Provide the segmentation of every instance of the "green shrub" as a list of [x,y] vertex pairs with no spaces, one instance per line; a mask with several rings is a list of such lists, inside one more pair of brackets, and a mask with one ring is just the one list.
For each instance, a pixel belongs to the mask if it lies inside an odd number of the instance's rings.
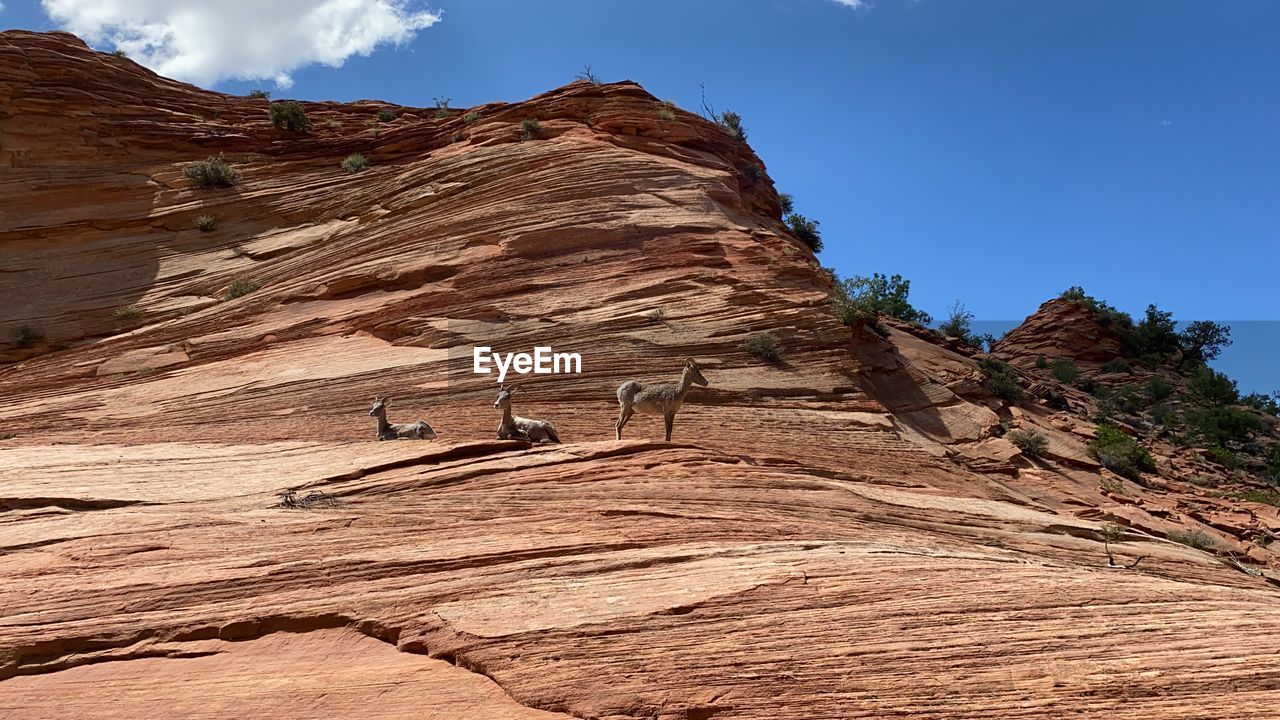
[[1052,373],[1057,380],[1068,384],[1073,383],[1079,378],[1079,370],[1074,360],[1070,358],[1056,358],[1050,362],[1050,368]]
[[740,115],[732,111],[726,110],[717,117],[716,122],[731,138],[740,142],[744,142],[748,136],[745,128],[742,123],[742,119]]
[[1099,325],[1116,327],[1122,334],[1133,327],[1132,317],[1106,303],[1086,294],[1081,286],[1071,286],[1061,297],[1083,303],[1091,312],[1095,320]]
[[956,300],[948,310],[947,319],[940,323],[936,329],[946,337],[953,337],[958,338],[976,347],[981,347],[981,340],[972,334],[971,325],[975,315],[968,310],[962,302]]
[[1025,399],[1026,393],[1020,384],[1012,367],[1006,363],[992,358],[985,358],[979,361],[979,366],[985,376],[984,385],[993,394],[1009,403],[1015,404]]
[[1209,455],[1218,464],[1229,470],[1234,470],[1238,469],[1242,466],[1242,462],[1237,454],[1226,448],[1221,446],[1213,446],[1206,449]]
[[248,98],[259,99],[268,99],[270,96],[270,92],[264,89],[255,89],[250,91],[247,95]]
[[751,185],[757,184],[764,175],[763,169],[761,166],[751,163],[743,163],[737,165],[737,169],[747,178]]
[[1117,542],[1122,538],[1125,532],[1125,527],[1112,523],[1107,523],[1101,526],[1099,533],[1107,542]]
[[1251,489],[1240,494],[1240,499],[1251,502],[1255,502],[1280,507],[1280,493],[1273,489]]
[[435,119],[443,119],[452,116],[455,112],[448,106],[453,98],[443,97],[438,97],[434,99],[436,109],[434,115]]
[[819,221],[810,219],[802,215],[792,213],[786,217],[785,221],[791,233],[808,246],[816,253],[824,248],[819,229]]
[[1049,441],[1043,434],[1033,429],[1019,430],[1008,433],[1006,437],[1026,455],[1030,457],[1041,457],[1048,447]]
[[117,308],[113,313],[113,317],[122,320],[136,320],[143,316],[141,309],[133,305]]
[[1216,547],[1217,543],[1212,537],[1200,530],[1175,530],[1168,532],[1167,537],[1170,540],[1200,550],[1210,550]]
[[1164,359],[1178,349],[1178,335],[1176,331],[1176,324],[1172,317],[1172,313],[1159,310],[1156,305],[1152,304],[1148,307],[1142,320],[1124,332],[1123,337],[1127,352],[1136,357],[1151,356]]
[[241,175],[220,155],[216,157],[211,156],[204,160],[189,164],[184,169],[184,176],[198,187],[207,188],[230,187],[241,181]]
[[832,300],[837,316],[847,325],[875,322],[877,315],[885,315],[909,322],[927,325],[933,321],[930,315],[911,306],[908,301],[910,282],[895,274],[891,278],[875,272],[870,278],[863,276],[854,276],[834,284]]
[[1048,367],[1048,363],[1047,358],[1043,355],[1037,355],[1035,362],[1035,367],[1038,369],[1045,369]]
[[541,132],[541,126],[537,119],[531,118],[527,118],[522,122],[521,131],[521,140],[528,141],[538,138]]
[[1252,392],[1240,398],[1240,402],[1261,412],[1272,415],[1280,416],[1280,393],[1274,393],[1271,395],[1266,395],[1256,392]]
[[780,363],[783,358],[783,347],[778,337],[771,333],[766,332],[753,335],[742,343],[741,348],[755,358],[771,363]]
[[1144,396],[1139,387],[1134,384],[1127,384],[1114,394],[1112,401],[1115,407],[1122,412],[1129,413],[1136,413],[1144,404]]
[[0,434],[0,440],[8,440],[17,437],[16,433],[10,432],[4,432]]
[[126,59],[128,58],[128,54],[124,50],[120,49],[114,49],[111,54],[115,57]]
[[361,153],[350,153],[341,163],[341,167],[349,173],[357,173],[369,167],[370,161]]
[[210,232],[216,229],[217,221],[215,217],[211,215],[204,214],[196,217],[193,221],[193,226],[202,232]]
[[481,119],[481,113],[474,111],[466,113],[463,117],[464,122],[468,124],[473,124]]
[[269,106],[269,119],[272,125],[280,129],[295,132],[303,132],[311,128],[311,123],[307,117],[304,106],[300,103],[295,101],[272,102]]
[[1147,395],[1150,401],[1154,403],[1162,401],[1168,398],[1172,393],[1173,387],[1163,376],[1152,376],[1148,382],[1145,389]]
[[1188,430],[1193,437],[1210,446],[1222,446],[1229,442],[1243,442],[1267,428],[1266,421],[1254,413],[1229,406],[1210,406],[1191,409],[1185,412],[1185,418]]
[[1207,405],[1231,405],[1239,402],[1239,395],[1236,383],[1224,374],[1217,372],[1206,366],[1200,366],[1188,384],[1188,388],[1194,400],[1199,403]]
[[794,197],[788,193],[778,193],[778,201],[783,217],[792,214],[794,211]]
[[1099,462],[1109,470],[1132,480],[1139,480],[1142,472],[1153,472],[1156,468],[1154,460],[1148,451],[1140,445],[1132,438],[1114,426],[1108,425],[1098,425],[1095,439],[1090,444],[1090,449]]
[[1132,374],[1132,367],[1127,361],[1122,358],[1115,358],[1102,365],[1100,368],[1101,372],[1115,374],[1125,373]]
[[11,333],[12,344],[16,347],[21,348],[27,347],[36,343],[44,339],[44,334],[30,324],[23,324],[14,329]]
[[383,108],[377,113],[377,118],[380,122],[387,123],[393,122],[397,116],[396,112],[390,108]]
[[225,296],[227,300],[235,299],[249,294],[259,289],[260,285],[244,277],[240,277],[233,280],[226,292]]
[[1178,345],[1183,353],[1182,363],[1192,362],[1205,363],[1218,357],[1223,349],[1231,345],[1230,327],[1209,321],[1194,321],[1178,336]]

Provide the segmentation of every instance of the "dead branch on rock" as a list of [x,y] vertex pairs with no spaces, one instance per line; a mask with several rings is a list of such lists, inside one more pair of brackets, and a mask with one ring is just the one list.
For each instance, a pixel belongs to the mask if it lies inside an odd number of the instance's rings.
[[320,506],[327,507],[338,507],[341,503],[339,499],[321,491],[313,491],[305,496],[299,497],[295,489],[287,489],[280,493],[280,501],[275,507],[291,509],[309,509]]
[[1133,569],[1137,567],[1140,562],[1148,556],[1144,555],[1138,556],[1132,563],[1126,564],[1117,563],[1109,546],[1109,540],[1104,539],[1104,548],[1106,552],[1108,560],[1107,568],[1118,569]]

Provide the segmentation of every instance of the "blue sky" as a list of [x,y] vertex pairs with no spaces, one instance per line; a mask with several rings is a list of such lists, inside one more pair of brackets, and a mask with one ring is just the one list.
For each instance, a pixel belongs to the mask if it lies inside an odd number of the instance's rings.
[[[1280,258],[1280,1],[1242,0],[1214,3],[1168,0],[880,0],[854,8],[831,0],[651,0],[647,2],[444,0],[417,7],[396,0],[365,0],[418,13],[416,30],[373,45],[369,56],[350,55],[341,68],[313,64],[289,71],[293,85],[274,94],[314,100],[376,98],[407,105],[430,105],[436,95],[452,96],[454,106],[524,98],[568,82],[588,62],[603,80],[635,79],[656,95],[696,109],[701,81],[716,105],[742,114],[752,143],[780,188],[795,195],[798,211],[820,220],[827,249],[821,259],[842,274],[900,273],[912,280],[913,302],[938,317],[958,298],[982,320],[1020,320],[1042,301],[1075,284],[1135,315],[1153,300],[1180,319],[1280,320],[1274,289]],[[1280,389],[1267,357],[1280,350],[1280,323],[1263,324],[1227,367],[1250,389]],[[34,0],[5,0],[0,27],[59,28],[89,0],[46,0],[55,20]],[[243,41],[257,3],[239,0],[226,6]],[[273,84],[270,79],[204,82],[231,93]],[[146,0],[92,0],[127,15]],[[228,46],[227,54],[248,54],[241,46]]]

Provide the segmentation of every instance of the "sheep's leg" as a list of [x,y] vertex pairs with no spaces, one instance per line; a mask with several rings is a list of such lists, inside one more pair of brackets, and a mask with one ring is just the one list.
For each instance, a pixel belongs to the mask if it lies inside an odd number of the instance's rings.
[[629,406],[623,405],[620,410],[619,418],[616,424],[616,440],[622,440],[622,429],[634,413],[634,410]]
[[665,438],[667,442],[671,441],[672,432],[675,413],[673,412],[668,412],[664,414],[665,434]]

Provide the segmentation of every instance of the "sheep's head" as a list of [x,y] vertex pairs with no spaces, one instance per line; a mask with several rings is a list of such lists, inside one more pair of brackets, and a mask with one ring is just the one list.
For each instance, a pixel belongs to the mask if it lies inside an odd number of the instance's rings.
[[698,365],[692,358],[686,360],[684,371],[690,378],[693,383],[704,387],[709,385],[709,383],[702,374]]
[[499,393],[493,407],[506,410],[510,408],[512,395],[520,388],[514,385],[509,387],[502,385],[500,389]]
[[385,413],[386,407],[390,400],[389,396],[380,398],[375,396],[374,402],[369,414],[371,416],[376,416]]

